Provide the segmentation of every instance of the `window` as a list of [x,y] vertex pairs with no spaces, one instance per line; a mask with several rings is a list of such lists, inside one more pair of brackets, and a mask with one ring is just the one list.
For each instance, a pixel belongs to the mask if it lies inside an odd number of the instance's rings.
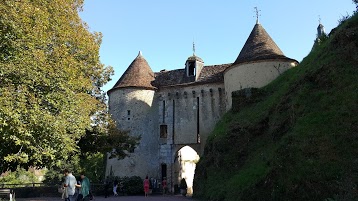
[[197,97],[197,111],[195,112],[197,112],[196,116],[197,114],[196,120],[197,118],[197,123],[196,121],[197,125],[197,143],[200,143],[200,116],[199,105],[200,101],[199,103],[199,97]]
[[187,67],[187,75],[190,76],[195,76],[195,72],[196,74],[195,69],[195,62],[188,62]]
[[167,125],[160,125],[160,138],[167,138]]
[[163,105],[162,116],[163,119],[162,120],[163,123],[165,123],[165,109],[166,105],[165,107],[165,101],[163,101]]
[[130,120],[130,116],[131,112],[130,110],[127,110],[127,120]]

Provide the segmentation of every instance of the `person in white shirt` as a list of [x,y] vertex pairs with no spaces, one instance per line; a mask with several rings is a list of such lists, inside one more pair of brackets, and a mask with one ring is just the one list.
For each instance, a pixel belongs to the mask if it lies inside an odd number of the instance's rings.
[[68,169],[66,169],[64,170],[65,180],[64,187],[67,188],[67,192],[68,196],[69,197],[65,198],[65,201],[75,201],[76,199],[75,195],[74,197],[75,191],[75,186],[77,182],[76,179]]

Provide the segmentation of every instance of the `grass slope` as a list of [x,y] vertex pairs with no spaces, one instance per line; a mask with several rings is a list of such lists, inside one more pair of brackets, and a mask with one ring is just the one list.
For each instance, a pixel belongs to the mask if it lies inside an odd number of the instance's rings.
[[358,60],[358,14],[340,25],[336,30],[327,40],[313,50],[302,62],[299,66],[286,72],[269,85],[258,90],[252,99],[237,111],[231,111],[223,117],[209,137],[205,149],[205,153],[197,165],[194,183],[194,197],[204,200],[219,201],[250,200],[358,200],[358,132],[357,128],[358,100],[358,76],[357,72]]

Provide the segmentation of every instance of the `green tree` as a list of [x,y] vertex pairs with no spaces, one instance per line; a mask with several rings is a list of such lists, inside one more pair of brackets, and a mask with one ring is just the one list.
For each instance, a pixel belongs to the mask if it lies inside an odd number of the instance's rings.
[[89,32],[87,25],[80,18],[78,13],[82,8],[83,0],[3,0],[0,4],[0,140],[0,171],[14,170],[18,167],[61,167],[81,151],[78,142],[90,132],[98,135],[111,136],[110,128],[111,122],[105,102],[105,95],[100,88],[109,81],[113,71],[111,67],[106,67],[99,61],[99,51],[102,34]]
[[0,177],[0,183],[13,184],[24,184],[33,183],[37,183],[41,182],[39,180],[34,173],[34,170],[26,170],[22,168],[19,168],[15,171],[10,171],[1,176]]
[[139,142],[140,137],[135,137],[129,136],[127,131],[122,131],[117,129],[113,121],[110,121],[104,129],[99,126],[94,126],[91,130],[87,130],[86,135],[81,138],[78,144],[81,150],[81,154],[82,158],[87,156],[88,154],[107,153],[109,158],[115,158],[122,159],[126,157],[128,153],[132,153],[137,146]]

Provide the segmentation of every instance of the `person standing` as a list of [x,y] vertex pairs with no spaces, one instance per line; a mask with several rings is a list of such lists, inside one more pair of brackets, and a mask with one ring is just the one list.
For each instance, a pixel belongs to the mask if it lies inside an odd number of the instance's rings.
[[110,183],[108,175],[104,181],[104,195],[106,199],[109,195],[108,192],[108,190],[110,186]]
[[65,201],[75,201],[76,199],[75,195],[74,197],[75,191],[75,186],[77,182],[76,179],[68,169],[66,169],[64,170],[65,180],[64,187],[66,188],[68,197],[65,198]]
[[113,185],[113,190],[114,196],[118,196],[117,189],[118,185],[118,181],[119,180],[115,179]]
[[166,177],[163,177],[162,186],[163,190],[162,188],[163,192],[163,196],[164,195],[167,193],[167,182]]
[[77,188],[76,189],[76,193],[75,194],[77,198],[76,200],[78,201],[82,201],[83,197],[83,196],[80,191],[82,189],[79,187],[78,186],[82,185],[81,184],[81,180],[82,180],[80,176],[77,181],[77,184],[75,185]]
[[90,192],[90,182],[88,178],[88,176],[87,178],[83,172],[80,175],[80,176],[82,180],[83,181],[79,184],[81,185],[76,184],[76,187],[80,188],[79,194],[80,196],[78,197],[82,197],[82,199],[77,201],[88,201],[90,200],[89,196]]
[[148,176],[147,175],[143,182],[144,192],[146,198],[148,195],[150,185],[149,182]]

